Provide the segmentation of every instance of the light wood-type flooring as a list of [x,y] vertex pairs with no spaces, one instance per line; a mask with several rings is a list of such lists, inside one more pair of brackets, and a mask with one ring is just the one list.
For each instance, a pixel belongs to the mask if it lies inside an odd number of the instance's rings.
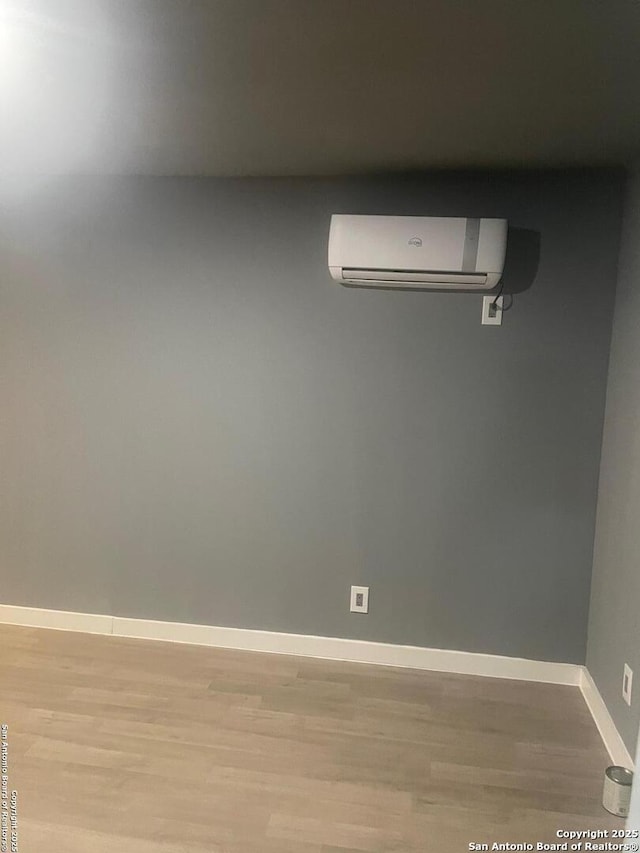
[[602,775],[609,760],[578,688],[392,668],[0,625],[0,721],[8,725],[9,787],[17,789],[20,853],[349,853],[367,851],[456,853],[469,850],[470,842],[558,842],[557,830],[622,828],[624,823],[601,809]]

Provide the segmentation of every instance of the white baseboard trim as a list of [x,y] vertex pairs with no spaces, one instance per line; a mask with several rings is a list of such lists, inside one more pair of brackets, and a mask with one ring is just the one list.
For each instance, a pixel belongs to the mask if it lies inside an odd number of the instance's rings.
[[2,604],[0,608],[0,623],[73,631],[78,631],[87,633],[112,634],[112,617],[107,615],[62,611]]
[[582,666],[571,664],[532,660],[487,654],[437,649],[359,640],[170,622],[93,614],[86,614],[0,604],[0,622],[20,625],[194,644],[239,650],[247,650],[453,673],[571,685],[580,684]]
[[634,762],[625,745],[594,681],[587,668],[582,666],[579,686],[613,764],[623,766],[634,770]]
[[208,645],[217,647],[277,653],[344,661],[420,669],[425,670],[578,685],[581,667],[568,664],[529,660],[491,655],[384,643],[368,641],[243,629],[173,623],[115,617],[113,631],[115,635]]

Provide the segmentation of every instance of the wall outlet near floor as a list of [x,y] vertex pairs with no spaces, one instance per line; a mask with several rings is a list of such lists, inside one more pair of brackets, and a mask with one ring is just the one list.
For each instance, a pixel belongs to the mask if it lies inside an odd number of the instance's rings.
[[502,325],[503,303],[504,296],[484,296],[482,310],[482,325]]
[[369,595],[369,587],[359,586],[351,586],[350,607],[350,612],[363,613],[368,613]]
[[632,689],[633,673],[629,666],[625,663],[624,668],[623,678],[622,695],[624,700],[630,707],[632,699]]

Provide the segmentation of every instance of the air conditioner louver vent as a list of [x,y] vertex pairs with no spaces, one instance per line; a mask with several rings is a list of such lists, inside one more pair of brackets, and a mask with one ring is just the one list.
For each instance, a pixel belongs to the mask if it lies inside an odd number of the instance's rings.
[[487,275],[476,273],[456,273],[449,271],[379,270],[343,268],[342,276],[344,281],[355,282],[381,282],[396,283],[400,282],[411,283],[432,283],[455,284],[466,284],[480,286],[487,282]]

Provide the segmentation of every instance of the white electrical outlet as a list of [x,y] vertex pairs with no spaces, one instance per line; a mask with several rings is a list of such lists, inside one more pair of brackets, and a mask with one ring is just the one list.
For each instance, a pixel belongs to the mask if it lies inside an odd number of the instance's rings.
[[350,607],[350,611],[358,613],[368,613],[369,593],[369,587],[359,586],[351,586]]
[[629,666],[625,663],[624,668],[623,678],[622,695],[624,700],[630,707],[632,699],[632,689],[633,673]]
[[504,296],[484,296],[482,310],[482,325],[502,325],[503,303]]

